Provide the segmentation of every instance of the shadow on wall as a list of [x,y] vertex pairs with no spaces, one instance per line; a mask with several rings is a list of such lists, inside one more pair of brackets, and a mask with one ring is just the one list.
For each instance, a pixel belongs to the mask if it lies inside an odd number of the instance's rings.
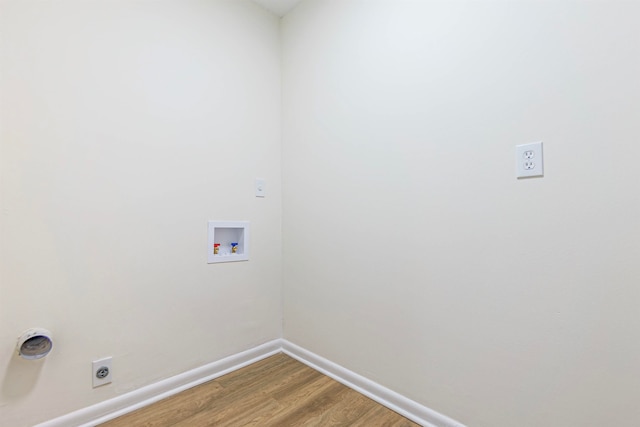
[[6,374],[3,380],[1,390],[2,396],[8,399],[14,399],[27,395],[35,386],[46,359],[32,360],[26,360],[22,358],[14,351],[8,365],[5,370]]

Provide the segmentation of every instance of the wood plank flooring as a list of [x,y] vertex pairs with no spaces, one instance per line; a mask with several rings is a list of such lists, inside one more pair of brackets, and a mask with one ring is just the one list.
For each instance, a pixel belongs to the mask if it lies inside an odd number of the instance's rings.
[[368,427],[377,426],[400,427],[419,426],[381,405],[326,376],[283,354],[278,354],[213,380],[101,425],[103,427],[147,427],[262,426],[284,427],[289,426],[345,426]]

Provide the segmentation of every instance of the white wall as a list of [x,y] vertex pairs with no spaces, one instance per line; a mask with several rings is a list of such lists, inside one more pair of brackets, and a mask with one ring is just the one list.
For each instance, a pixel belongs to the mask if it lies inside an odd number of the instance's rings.
[[[640,393],[640,263],[640,196],[636,163],[640,156],[640,3],[616,1],[473,1],[306,0],[283,20],[284,141],[283,148],[285,338],[473,427],[580,426],[640,426],[637,398]],[[543,179],[515,180],[514,145],[540,140],[545,144],[546,175]]]
[[[640,55],[639,4],[634,2],[306,0],[283,21],[284,123],[284,337],[470,426],[633,426],[640,423],[635,397],[640,393],[639,288],[640,197],[634,165],[640,154]],[[277,20],[248,1],[0,0],[0,425],[27,426],[109,398],[278,337],[281,333],[280,54]],[[246,219],[252,222],[252,260],[247,263],[205,265],[207,219]],[[15,337],[31,325],[51,328],[56,338],[55,350],[42,362],[25,362],[13,356]],[[514,145],[537,140],[545,141],[546,177],[518,182],[514,177]],[[90,361],[108,355],[114,355],[115,384],[95,390],[90,387]],[[256,175],[268,179],[268,198],[254,199],[252,187]]]
[[[277,18],[249,1],[162,0],[152,1],[108,0],[3,0],[0,4],[1,193],[0,320],[0,426],[28,426],[180,373],[281,336],[280,54]],[[206,220],[251,220],[251,261],[243,263],[206,265]],[[54,351],[40,363],[20,360],[13,355],[16,338],[24,330],[35,325],[51,329],[55,337]],[[114,384],[97,389],[91,389],[91,360],[113,355]],[[254,198],[253,178],[267,178],[268,198]]]

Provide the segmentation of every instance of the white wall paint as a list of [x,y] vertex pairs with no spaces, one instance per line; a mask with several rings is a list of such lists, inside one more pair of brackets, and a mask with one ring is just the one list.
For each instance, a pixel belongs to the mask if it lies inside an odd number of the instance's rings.
[[252,0],[256,3],[260,5],[266,9],[281,17],[285,15],[298,4],[302,0]]
[[[0,320],[0,426],[28,426],[180,373],[281,336],[280,54],[277,18],[250,1],[3,0],[0,4],[1,193]],[[252,259],[245,263],[206,265],[206,224],[209,219],[252,221]],[[33,326],[47,327],[55,334],[55,350],[41,363],[22,361],[13,356],[15,341],[21,331]],[[114,384],[96,390],[91,389],[91,360],[113,355]],[[270,195],[262,200],[254,197],[253,183],[256,176],[267,178]]]
[[[640,363],[640,317],[637,312],[640,295],[640,195],[635,165],[640,157],[640,3],[618,1],[465,1],[307,0],[283,19],[284,140],[283,145],[285,338],[472,427],[640,425]],[[516,181],[514,162],[515,144],[544,140],[546,176],[542,179]]]
[[[306,0],[284,22],[285,292],[286,338],[434,409],[474,426],[637,425],[640,419],[634,397],[639,393],[640,320],[637,315],[640,203],[633,166],[639,155],[639,6],[632,2],[440,2],[373,0]],[[280,237],[279,52],[276,20],[247,1],[4,1],[0,2],[0,385],[0,425],[29,425],[114,396],[272,339],[280,335]],[[209,266],[204,263],[205,223],[209,218],[252,220],[252,262]],[[13,358],[13,342],[22,329],[39,324],[55,331],[55,351],[40,364]],[[547,177],[540,180],[514,180],[513,145],[544,139]],[[117,382],[97,390],[90,389],[90,360],[113,354]],[[255,175],[269,180],[269,198],[255,200],[252,187]],[[532,261],[539,275],[531,278],[520,266]],[[183,349],[196,342],[202,345],[190,353]]]

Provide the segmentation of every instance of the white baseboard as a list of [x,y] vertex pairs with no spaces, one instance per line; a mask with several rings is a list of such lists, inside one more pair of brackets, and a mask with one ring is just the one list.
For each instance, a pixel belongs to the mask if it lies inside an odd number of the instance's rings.
[[463,424],[407,398],[385,387],[311,352],[296,345],[286,340],[282,340],[282,351],[286,354],[364,395],[411,420],[425,427],[465,427]]
[[40,424],[34,427],[92,427],[146,406],[200,384],[206,382],[280,352],[282,348],[280,339],[276,339],[251,349],[172,377],[108,400],[73,412]]
[[275,354],[282,352],[292,357],[417,423],[425,427],[465,427],[464,425],[431,409],[417,403],[362,376],[283,339],[277,339],[248,350],[116,397],[39,424],[34,427],[92,427],[146,406],[195,386],[214,379]]

